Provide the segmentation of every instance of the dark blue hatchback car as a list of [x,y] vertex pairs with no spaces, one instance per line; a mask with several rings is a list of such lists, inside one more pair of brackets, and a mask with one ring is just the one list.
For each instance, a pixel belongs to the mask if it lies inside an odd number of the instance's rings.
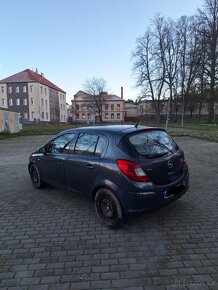
[[29,161],[29,171],[33,185],[37,188],[42,188],[44,184],[48,184],[74,192],[87,197],[94,201],[97,214],[104,223],[110,227],[115,227],[119,225],[123,222],[125,215],[132,213],[142,212],[159,207],[175,200],[182,196],[188,190],[189,178],[188,169],[183,152],[165,130],[159,128],[138,126],[131,125],[125,126],[98,126],[78,128],[72,129],[62,132],[38,150],[31,154]]

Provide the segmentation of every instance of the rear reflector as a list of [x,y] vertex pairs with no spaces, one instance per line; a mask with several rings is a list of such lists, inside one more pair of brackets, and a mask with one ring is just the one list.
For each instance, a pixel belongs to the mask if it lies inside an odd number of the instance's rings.
[[125,160],[117,160],[117,164],[121,171],[129,178],[134,181],[141,182],[151,182],[150,178],[149,178],[140,166],[140,165],[137,164],[131,161]]

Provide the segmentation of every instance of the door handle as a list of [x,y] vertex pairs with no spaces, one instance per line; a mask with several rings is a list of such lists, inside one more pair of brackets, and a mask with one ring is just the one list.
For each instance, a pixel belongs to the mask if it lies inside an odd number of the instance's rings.
[[86,163],[86,167],[90,169],[94,169],[94,166],[92,164],[88,163],[87,165]]

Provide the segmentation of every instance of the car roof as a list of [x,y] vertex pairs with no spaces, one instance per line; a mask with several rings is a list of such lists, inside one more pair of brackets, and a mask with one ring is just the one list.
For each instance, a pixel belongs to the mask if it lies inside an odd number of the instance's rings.
[[[80,131],[88,131],[94,133],[94,132],[103,133],[107,133],[115,135],[124,135],[130,133],[136,132],[145,129],[149,130],[152,129],[162,129],[160,128],[144,126],[137,126],[137,127],[134,125],[108,125],[106,126],[92,126],[80,127],[69,129],[63,132],[65,132]],[[61,133],[63,133],[62,131]]]

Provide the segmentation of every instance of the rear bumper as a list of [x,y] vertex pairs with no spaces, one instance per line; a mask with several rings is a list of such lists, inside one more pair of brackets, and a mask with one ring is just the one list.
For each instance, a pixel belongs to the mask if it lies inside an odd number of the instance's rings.
[[182,177],[175,182],[171,184],[163,186],[159,186],[152,184],[148,184],[142,189],[137,189],[127,193],[125,197],[125,201],[123,207],[125,213],[136,213],[145,212],[153,209],[158,208],[177,200],[188,190],[189,186],[189,174],[187,171]]

